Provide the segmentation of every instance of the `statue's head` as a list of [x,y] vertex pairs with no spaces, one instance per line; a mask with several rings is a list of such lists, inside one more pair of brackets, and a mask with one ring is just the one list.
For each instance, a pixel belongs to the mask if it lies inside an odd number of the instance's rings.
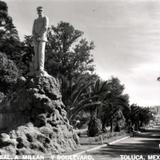
[[43,12],[43,8],[44,7],[41,6],[37,7],[37,14],[40,16],[42,16]]

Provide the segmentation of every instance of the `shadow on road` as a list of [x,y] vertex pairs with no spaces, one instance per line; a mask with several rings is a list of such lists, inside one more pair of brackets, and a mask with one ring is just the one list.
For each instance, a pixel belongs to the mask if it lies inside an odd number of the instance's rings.
[[105,156],[105,155],[113,157],[116,157],[122,155],[134,155],[132,154],[141,155],[156,154],[158,153],[159,155],[160,151],[159,147],[160,141],[160,128],[155,128],[157,129],[146,130],[146,131],[139,134],[135,137],[133,137],[115,144],[114,145],[110,145],[106,147],[101,148],[98,152],[98,150],[91,154],[94,155],[100,155]]

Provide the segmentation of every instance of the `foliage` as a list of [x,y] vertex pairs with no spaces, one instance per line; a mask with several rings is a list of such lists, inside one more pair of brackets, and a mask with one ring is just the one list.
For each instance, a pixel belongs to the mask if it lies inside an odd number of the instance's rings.
[[16,82],[17,78],[19,74],[18,67],[17,68],[21,55],[21,43],[19,39],[18,33],[12,21],[12,19],[8,14],[8,8],[7,4],[3,1],[0,1],[0,92],[2,92],[2,96],[4,94],[3,98],[11,89],[13,89]]
[[80,76],[75,80],[71,83],[70,83],[67,81],[63,81],[62,92],[64,96],[63,99],[64,99],[64,103],[67,105],[66,107],[68,114],[68,118],[71,120],[75,118],[78,114],[81,111],[91,107],[92,105],[93,107],[93,103],[89,103],[91,102],[91,97],[88,97],[88,92],[89,86],[91,86],[97,78],[97,76],[95,75],[85,74]]
[[89,137],[93,137],[99,135],[102,129],[101,127],[102,127],[100,119],[99,119],[95,117],[93,117],[89,123],[88,126],[88,135]]
[[9,57],[7,58],[14,60],[15,64],[16,62],[17,64],[20,57],[21,45],[19,38],[18,33],[14,25],[13,24],[12,19],[8,14],[8,8],[6,3],[2,1],[0,1],[0,51],[4,53]]
[[140,128],[141,127],[147,125],[150,121],[151,120],[153,119],[153,115],[149,108],[145,107],[141,107],[135,104],[132,104],[131,107],[130,116],[131,124],[134,128],[135,130],[139,130]]
[[46,68],[48,72],[52,75],[56,76],[58,75],[62,75],[66,77],[70,80],[74,76],[78,74],[84,73],[88,71],[91,72],[94,70],[94,66],[92,64],[93,60],[93,56],[89,53],[94,47],[94,46],[93,42],[89,42],[85,39],[81,38],[83,34],[84,33],[76,29],[71,25],[68,23],[64,22],[60,22],[56,27],[52,25],[48,32],[48,43],[46,49]]
[[30,71],[30,65],[33,61],[34,50],[32,42],[32,36],[27,36],[27,34],[24,38],[26,39],[21,43],[21,58],[19,62],[19,69],[20,69],[22,74],[25,75]]
[[107,98],[108,99],[105,99],[103,106],[100,113],[99,114],[100,118],[102,122],[102,130],[105,131],[105,126],[108,125],[106,126],[110,125],[111,129],[112,132],[113,128],[113,125],[118,125],[120,121],[124,121],[128,119],[126,112],[127,111],[129,110],[129,97],[127,94],[123,94],[124,89],[124,85],[121,84],[119,79],[114,77],[112,77],[112,78],[108,80],[106,85],[107,85],[108,90],[109,94]]
[[16,83],[16,81],[18,77],[18,70],[16,66],[12,60],[9,60],[5,54],[0,52],[0,91],[5,93],[9,92],[9,91]]
[[[112,124],[116,125],[120,125],[118,126],[121,127],[120,122],[124,124],[125,119],[124,114],[125,116],[126,107],[127,109],[129,108],[128,95],[124,94],[125,95],[122,94],[124,87],[117,78],[111,78],[114,80],[104,81],[101,80],[97,77],[98,78],[91,82],[90,81],[86,81],[86,78],[77,80],[77,84],[76,82],[72,87],[71,85],[71,92],[65,95],[69,95],[67,104],[69,104],[68,111],[68,116],[70,120],[73,120],[82,110],[85,111],[89,112],[91,116],[89,124],[90,124],[93,118],[94,117],[98,117],[100,118],[102,122],[103,130],[105,130],[106,123],[111,125],[111,131],[113,128]],[[68,88],[70,87],[65,87]]]

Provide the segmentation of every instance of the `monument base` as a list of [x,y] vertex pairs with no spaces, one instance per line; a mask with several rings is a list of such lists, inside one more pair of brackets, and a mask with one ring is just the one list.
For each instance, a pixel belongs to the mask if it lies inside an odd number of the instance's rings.
[[40,76],[47,77],[52,77],[52,76],[48,74],[45,70],[41,71],[40,70],[38,71],[33,71],[28,73],[27,76],[32,77],[42,77]]
[[79,145],[79,141],[78,136],[74,132],[71,125],[70,125],[66,116],[65,106],[62,101],[62,97],[60,91],[60,86],[57,80],[51,76],[45,75],[41,76],[37,76],[27,78],[26,80],[24,77],[19,79],[17,86],[17,90],[6,98],[0,105],[0,118],[1,123],[0,128],[1,132],[0,137],[0,154],[19,155],[54,154],[62,153],[71,151],[76,150]]

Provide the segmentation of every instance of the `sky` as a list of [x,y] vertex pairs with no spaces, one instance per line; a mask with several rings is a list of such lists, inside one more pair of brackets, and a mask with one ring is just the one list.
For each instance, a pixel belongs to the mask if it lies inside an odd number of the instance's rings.
[[19,33],[20,38],[23,40],[24,35],[30,35],[32,30],[33,21],[37,17],[36,10],[36,6],[43,6],[45,14],[49,17],[50,25],[56,25],[61,21],[68,22],[78,29],[84,32],[84,37],[86,37],[88,41],[94,41],[95,45],[95,48],[92,52],[94,56],[94,63],[96,66],[96,72],[102,79],[106,80],[113,76],[118,77],[125,86],[125,93],[128,93],[130,97],[130,103],[135,103],[142,106],[160,105],[160,83],[156,80],[158,76],[160,76],[160,7],[160,1],[156,0],[3,0],[8,4],[9,14],[13,19],[13,21]]

